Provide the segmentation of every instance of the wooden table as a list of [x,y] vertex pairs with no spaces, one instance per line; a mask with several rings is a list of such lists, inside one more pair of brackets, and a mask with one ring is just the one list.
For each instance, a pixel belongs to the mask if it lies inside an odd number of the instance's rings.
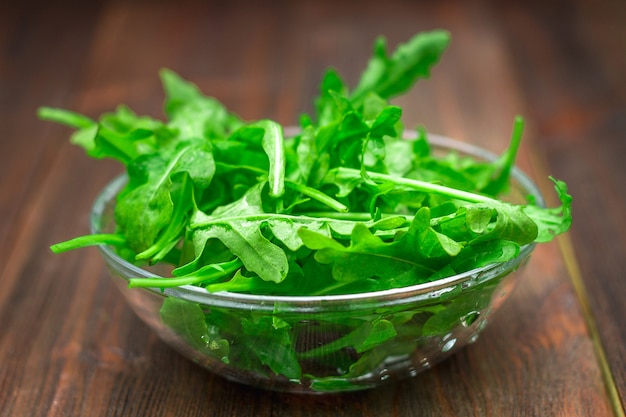
[[[0,7],[0,351],[0,416],[524,416],[623,416],[626,403],[626,252],[626,75],[626,4],[621,0],[426,2],[397,1],[212,1],[121,1],[86,2],[71,1],[5,2]],[[498,152],[507,144],[514,115],[523,114],[529,122],[519,163],[552,199],[548,174],[567,181],[574,198],[575,224],[569,234],[539,248],[514,294],[478,340],[447,361],[413,379],[377,390],[339,396],[301,397],[247,388],[218,378],[181,357],[162,342],[132,313],[106,274],[96,249],[53,256],[48,245],[88,231],[88,211],[97,191],[121,169],[113,162],[94,162],[68,142],[69,129],[36,120],[36,109],[42,105],[70,108],[94,117],[124,102],[140,114],[161,115],[162,96],[157,73],[162,66],[174,69],[246,119],[272,118],[284,124],[296,124],[300,114],[309,110],[324,68],[334,65],[353,86],[365,64],[375,35],[384,34],[392,46],[419,31],[444,27],[452,32],[453,43],[431,77],[400,100],[407,125],[424,124],[430,131],[472,142]]]

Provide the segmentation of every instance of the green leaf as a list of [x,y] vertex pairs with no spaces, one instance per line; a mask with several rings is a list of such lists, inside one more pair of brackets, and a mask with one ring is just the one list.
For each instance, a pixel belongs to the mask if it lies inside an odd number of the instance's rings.
[[275,198],[280,197],[284,194],[284,190],[285,170],[286,164],[284,152],[284,138],[281,126],[275,122],[270,120],[263,120],[253,124],[252,126],[258,126],[264,128],[264,133],[262,141],[263,149],[268,156],[269,162],[268,183],[270,196]]
[[251,187],[237,200],[217,208],[208,216],[202,212],[196,211],[190,223],[190,227],[195,229],[203,224],[209,224],[215,220],[233,218],[244,216],[255,215],[264,213],[262,191],[266,183],[258,183]]
[[[481,235],[475,240],[480,241],[491,239],[498,239],[511,241],[520,245],[524,245],[535,241],[538,235],[538,228],[536,223],[529,217],[521,206],[514,206],[509,204],[501,203],[492,206],[496,213],[496,221]],[[485,208],[490,208],[486,205]]]
[[334,98],[333,93],[345,96],[347,93],[347,87],[336,70],[329,68],[323,76],[320,88],[319,95],[314,102],[318,120],[318,125],[327,125],[339,119],[339,113],[336,102]]
[[209,239],[218,239],[237,257],[241,260],[247,270],[253,272],[266,281],[279,282],[284,280],[288,272],[288,260],[284,251],[264,237],[260,230],[258,223],[243,223],[236,224],[225,222],[211,224],[209,227],[195,230],[193,240],[198,254]]
[[365,321],[361,324],[353,331],[333,341],[319,347],[300,353],[299,356],[305,359],[330,355],[340,350],[348,347],[352,348],[358,353],[363,353],[392,338],[397,334],[393,324],[389,321],[378,317],[370,321]]
[[188,216],[190,216],[195,206],[194,192],[193,183],[188,172],[183,172],[172,175],[172,189],[170,193],[173,205],[173,212],[169,222],[154,244],[144,251],[137,254],[136,259],[150,259],[152,263],[160,262],[179,242],[186,227]]
[[205,315],[201,307],[197,304],[175,298],[165,298],[160,311],[161,320],[168,327],[189,343],[193,347],[204,353],[217,358],[227,363],[230,347],[228,341],[220,337],[216,330],[208,327],[205,321]]
[[38,114],[42,119],[53,121],[73,127],[77,129],[71,136],[71,142],[83,148],[89,156],[100,159],[105,158],[111,158],[116,159],[126,164],[141,155],[154,152],[159,140],[164,141],[170,138],[172,133],[168,131],[162,123],[148,117],[140,117],[125,106],[119,106],[115,112],[103,114],[98,123],[85,116],[65,110],[41,107]]
[[370,136],[377,137],[391,136],[396,137],[396,124],[400,121],[402,113],[402,108],[395,106],[387,106],[377,115],[371,127]]
[[539,243],[549,242],[557,235],[567,232],[571,226],[572,222],[572,196],[568,194],[568,189],[566,183],[550,177],[553,183],[558,196],[561,202],[561,207],[543,209],[534,205],[530,205],[526,206],[522,209],[527,215],[531,217],[536,224],[538,229],[536,241]]
[[[159,177],[127,192],[118,201],[115,211],[116,224],[127,237],[129,246],[137,252],[141,252],[151,247],[154,243],[162,229],[166,227],[170,221],[173,211],[173,203],[169,194],[171,185],[168,175],[160,175]],[[160,165],[158,171],[166,171],[166,167]],[[141,216],[136,215],[141,212]]]
[[446,235],[435,231],[430,225],[430,209],[427,207],[423,207],[415,215],[413,222],[409,231],[409,236],[412,232],[417,234],[417,240],[420,253],[429,258],[445,256],[455,256],[461,251],[463,246]]
[[310,126],[302,130],[297,143],[298,143],[296,150],[297,154],[297,168],[299,172],[299,177],[302,183],[307,184],[309,180],[310,174],[317,160],[316,156],[317,153],[314,127]]
[[[115,211],[115,216],[117,224],[127,237],[129,246],[138,252],[142,252],[152,246],[163,229],[170,224],[175,209],[171,194],[173,187],[172,176],[178,173],[185,172],[189,174],[192,180],[202,188],[206,187],[210,181],[214,168],[210,151],[204,148],[202,143],[188,142],[188,145],[172,150],[168,153],[146,155],[136,159],[129,168],[129,182],[125,191],[120,195]],[[201,160],[206,164],[203,169],[190,169],[194,160]],[[185,208],[180,209],[186,212]],[[141,216],[136,215],[141,212]]]
[[90,156],[97,158],[111,158],[116,159],[127,165],[141,155],[152,154],[160,147],[167,148],[174,136],[174,132],[169,129],[161,122],[152,118],[139,116],[126,106],[120,104],[114,112],[106,113],[101,116],[96,133],[93,139],[88,138],[86,131],[84,136],[74,138],[74,140],[84,140],[88,146],[93,142],[92,148],[88,150]]
[[469,230],[475,234],[481,234],[487,231],[492,219],[493,215],[493,210],[488,207],[475,205],[473,206],[468,206],[464,207],[465,217],[467,226]]
[[165,111],[169,118],[168,126],[177,130],[179,138],[225,138],[233,131],[242,125],[241,120],[236,116],[228,112],[220,102],[213,98],[203,95],[196,85],[183,79],[171,70],[163,69],[160,74],[166,96]]
[[316,251],[315,258],[319,263],[332,265],[332,275],[335,280],[341,282],[352,282],[372,278],[382,281],[388,281],[405,274],[414,274],[422,271],[426,268],[412,260],[396,255],[394,249],[394,244],[384,242],[373,234],[362,224],[357,223],[354,227],[350,240],[350,246],[345,246],[333,239],[306,229],[300,229],[298,233],[305,246]]
[[415,215],[407,231],[400,233],[395,243],[399,256],[418,262],[429,269],[424,268],[424,273],[430,271],[431,274],[440,268],[441,262],[448,262],[461,251],[464,246],[448,236],[434,230],[431,224],[430,209],[427,207],[422,207]]
[[407,42],[399,46],[391,56],[387,55],[386,41],[382,38],[378,38],[374,47],[374,53],[368,64],[367,68],[362,75],[358,86],[352,91],[351,100],[356,107],[362,103],[366,94],[372,92],[384,98],[391,98],[409,89],[418,78],[425,78],[429,76],[431,67],[439,61],[441,55],[450,42],[450,36],[448,32],[440,30],[420,33]]
[[258,356],[262,364],[267,366],[277,375],[282,375],[289,379],[296,380],[300,378],[302,371],[293,347],[294,343],[290,334],[290,325],[277,317],[264,316],[257,319],[243,319],[241,323],[244,334],[250,337],[249,342],[254,348],[254,354]]
[[449,265],[450,269],[449,275],[463,272],[493,264],[501,263],[509,261],[518,256],[520,252],[520,246],[514,242],[503,240],[491,240],[483,242],[477,242],[471,245],[466,246],[454,259]]
[[[353,111],[349,111],[342,116],[340,120],[332,124],[326,125],[319,129],[316,136],[316,147],[319,152],[331,152],[335,149],[343,142],[356,139],[363,139],[371,128],[364,122],[362,118]],[[341,158],[341,155],[337,155],[338,159]]]
[[443,309],[432,316],[425,322],[422,331],[422,336],[443,336],[449,333],[451,329],[460,326],[469,327],[483,314],[489,303],[492,292],[488,289],[477,289],[460,296],[455,297],[454,300]]
[[179,108],[187,104],[195,101],[203,97],[201,92],[196,85],[183,79],[176,73],[168,69],[162,69],[159,73],[165,94],[166,98],[165,107],[165,111],[170,117],[177,112]]

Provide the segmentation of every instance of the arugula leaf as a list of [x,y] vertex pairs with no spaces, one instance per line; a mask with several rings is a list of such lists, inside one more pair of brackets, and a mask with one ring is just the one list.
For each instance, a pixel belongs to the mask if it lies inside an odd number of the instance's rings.
[[296,156],[297,156],[296,162],[297,178],[304,184],[308,184],[311,171],[316,161],[315,156],[317,154],[315,138],[315,130],[311,125],[302,130],[302,132],[294,139]]
[[[432,258],[444,256],[456,256],[462,249],[462,245],[446,235],[438,232],[433,229],[430,224],[431,217],[429,207],[422,207],[416,214],[409,230],[406,236],[416,235],[412,240],[417,243],[417,247],[420,253],[428,258]],[[417,249],[414,246],[413,250]]]
[[264,316],[257,319],[255,318],[241,320],[242,328],[244,333],[250,337],[250,341],[255,348],[254,351],[259,358],[262,364],[268,366],[275,374],[284,376],[290,379],[296,380],[301,377],[301,368],[294,349],[292,348],[294,344],[290,332],[290,324],[276,317]]
[[346,247],[333,239],[303,228],[298,231],[299,236],[308,248],[316,251],[315,258],[319,263],[332,265],[332,274],[334,279],[340,282],[350,282],[372,278],[383,281],[388,281],[405,274],[428,273],[434,272],[408,257],[400,257],[394,253],[394,243],[386,243],[374,235],[362,224],[357,223],[351,233],[350,246]]
[[427,78],[430,74],[430,68],[437,63],[442,53],[447,47],[450,41],[450,36],[448,32],[440,30],[420,33],[407,42],[398,46],[392,55],[388,57],[385,39],[381,37],[376,40],[373,55],[358,85],[353,91],[350,98],[353,104],[358,107],[362,102],[366,93],[373,92],[382,97],[387,99],[404,92],[419,78]]
[[266,281],[281,282],[288,274],[288,260],[284,251],[263,236],[257,224],[242,224],[235,227],[228,223],[223,223],[215,224],[208,228],[196,230],[194,234],[194,245],[202,247],[208,239],[215,238],[220,240],[233,254],[239,258],[247,269],[253,272]]
[[339,118],[338,115],[337,103],[335,99],[335,95],[338,94],[342,96],[346,96],[348,91],[347,87],[336,70],[332,69],[328,69],[323,77],[320,87],[320,93],[319,97],[315,99],[315,106],[318,117],[318,125],[323,126],[331,123]]
[[71,142],[83,148],[89,156],[100,159],[107,158],[113,158],[126,165],[139,156],[154,152],[158,146],[166,143],[174,134],[161,122],[148,117],[140,117],[125,106],[119,106],[115,113],[104,113],[98,123],[85,116],[67,110],[44,107],[40,108],[38,114],[41,119],[53,121],[73,127],[77,129],[71,136]]
[[[172,217],[175,210],[171,194],[173,187],[172,177],[177,173],[186,172],[199,187],[205,188],[210,182],[214,168],[212,164],[212,156],[206,144],[193,141],[187,141],[185,146],[180,146],[166,153],[145,155],[134,160],[128,167],[129,175],[129,183],[126,190],[121,194],[115,210],[116,222],[119,227],[127,237],[127,241],[130,247],[139,252],[145,251],[152,247],[160,232],[171,223]],[[203,163],[202,169],[194,168],[193,161],[202,159]]]
[[483,235],[476,239],[479,241],[487,239],[491,239],[496,235],[498,239],[512,241],[522,245],[532,243],[537,238],[538,230],[536,223],[530,218],[521,206],[515,206],[508,204],[499,204],[492,207],[496,214],[496,221],[492,224],[493,228],[488,228]]
[[471,326],[488,306],[491,295],[490,287],[482,287],[458,296],[442,309],[432,316],[423,324],[422,333],[423,336],[443,336],[450,332],[450,329],[460,326],[467,327]]
[[242,121],[235,115],[229,113],[221,103],[213,98],[204,96],[200,90],[194,84],[184,80],[171,70],[163,69],[160,74],[166,97],[165,106],[165,112],[169,119],[168,127],[178,130],[178,136],[182,138],[205,138],[210,139],[225,138],[233,131],[242,125]]
[[565,182],[549,177],[553,183],[558,196],[561,202],[561,206],[554,208],[543,209],[534,205],[528,205],[522,208],[527,215],[533,219],[538,229],[538,233],[535,241],[539,243],[543,243],[551,241],[555,236],[566,232],[571,227],[572,221],[572,197],[568,193],[568,189]]
[[269,159],[269,171],[268,176],[269,192],[270,196],[276,198],[281,197],[284,193],[284,182],[286,162],[285,160],[282,128],[278,123],[268,120],[264,120],[256,123],[263,127],[265,131],[262,142],[263,148]]
[[346,335],[324,345],[299,354],[299,358],[306,359],[321,356],[326,356],[332,354],[341,349],[348,348],[352,348],[358,353],[362,353],[396,336],[396,331],[392,323],[387,320],[378,317],[370,321],[365,321],[354,330]]
[[193,347],[204,353],[215,357],[224,362],[228,363],[228,359],[230,346],[228,341],[220,337],[215,329],[210,329],[205,322],[205,313],[201,307],[197,304],[175,298],[165,298],[160,311],[162,321],[167,326],[188,342]]

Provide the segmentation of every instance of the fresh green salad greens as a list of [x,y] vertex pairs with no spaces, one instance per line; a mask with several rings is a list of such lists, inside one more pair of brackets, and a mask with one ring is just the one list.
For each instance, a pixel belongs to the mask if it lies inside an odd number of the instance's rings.
[[407,90],[418,79],[426,77],[450,41],[447,31],[420,33],[389,56],[384,39],[376,41],[374,53],[357,86],[351,92],[334,69],[328,70],[323,78],[314,116],[302,116],[299,130],[286,140],[283,127],[271,119],[246,122],[170,70],[160,72],[165,92],[166,122],[137,115],[124,105],[96,120],[69,111],[42,107],[38,116],[77,128],[70,139],[94,158],[113,158],[127,166],[128,184],[119,196],[114,215],[118,228],[115,234],[82,237],[51,247],[57,252],[87,245],[112,244],[131,262],[171,262],[175,267],[172,279],[133,279],[130,286],[165,287],[194,284],[211,290],[290,295],[317,295],[380,290],[425,282],[517,256],[520,246],[536,241],[544,242],[568,229],[571,221],[570,200],[565,184],[555,180],[556,190],[564,205],[556,209],[545,209],[532,205],[510,205],[497,199],[508,187],[509,176],[522,135],[523,120],[516,118],[509,148],[494,162],[478,162],[452,154],[440,159],[433,156],[424,130],[419,128],[414,140],[403,140],[402,110],[388,101]]
[[[40,108],[39,117],[76,128],[70,140],[83,148],[91,158],[113,158],[126,166],[127,184],[117,197],[114,233],[84,236],[51,246],[55,253],[90,245],[114,245],[121,256],[138,265],[171,264],[171,277],[130,279],[130,286],[162,288],[196,284],[210,292],[226,291],[268,295],[316,296],[377,291],[428,282],[517,257],[523,245],[549,241],[571,225],[571,198],[563,181],[552,180],[562,204],[556,208],[543,208],[531,201],[516,205],[500,200],[510,188],[509,176],[522,138],[523,119],[515,118],[509,147],[495,161],[480,161],[452,152],[442,156],[435,155],[424,128],[418,126],[407,139],[401,109],[389,101],[408,90],[418,79],[427,78],[451,39],[447,32],[438,30],[419,34],[389,53],[383,37],[376,41],[372,56],[357,86],[350,90],[336,70],[329,69],[323,77],[312,115],[303,115],[295,132],[271,120],[245,121],[169,69],[160,73],[165,93],[165,121],[138,115],[124,105],[96,120],[64,109]],[[249,369],[268,369],[291,380],[303,377],[303,363],[331,353],[341,360],[342,376],[354,376],[394,352],[399,355],[414,348],[416,334],[427,335],[450,329],[449,311],[467,311],[463,300],[454,302],[452,309],[425,322],[425,311],[389,316],[364,317],[356,323],[345,321],[343,336],[306,352],[297,352],[292,332],[296,326],[277,317],[251,315],[235,319],[215,308],[207,316],[199,305],[167,298],[161,313],[165,323],[183,334],[187,340],[226,362],[247,359]],[[228,321],[251,339],[234,347],[220,331]],[[313,380],[318,389],[332,389],[346,382],[340,377]],[[259,335],[264,333],[265,343],[284,346],[281,352],[263,350]],[[390,345],[385,342],[397,337],[412,341],[408,345]],[[356,358],[340,354],[348,346],[356,352]]]

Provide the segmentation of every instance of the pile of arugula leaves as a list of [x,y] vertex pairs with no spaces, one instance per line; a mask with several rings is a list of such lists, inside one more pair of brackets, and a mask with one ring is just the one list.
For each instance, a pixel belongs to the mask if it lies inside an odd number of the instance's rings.
[[[123,105],[95,120],[71,111],[44,107],[39,110],[39,117],[76,128],[70,139],[94,158],[112,158],[125,165],[128,179],[115,204],[116,233],[83,236],[51,246],[54,252],[101,244],[114,245],[121,256],[138,265],[165,263],[172,264],[171,278],[132,278],[129,286],[163,288],[194,284],[211,292],[224,291],[268,295],[304,296],[364,293],[425,283],[517,257],[523,245],[547,241],[569,229],[571,222],[571,200],[564,182],[553,180],[561,207],[543,208],[530,201],[520,206],[499,200],[510,188],[509,176],[522,138],[523,120],[516,117],[509,148],[495,161],[479,161],[451,152],[443,157],[435,156],[426,131],[421,127],[407,140],[401,110],[389,100],[407,91],[418,79],[427,78],[451,39],[447,32],[438,30],[418,34],[389,54],[383,37],[375,42],[373,54],[357,86],[350,90],[335,70],[329,69],[323,78],[312,116],[301,116],[299,129],[291,134],[273,120],[245,121],[168,69],[160,73],[165,93],[165,121],[138,115]],[[392,348],[384,342],[401,337],[414,342],[417,333],[429,333],[427,324],[415,325],[415,314],[401,314],[401,323],[380,315],[362,318],[356,323],[344,323],[343,335],[321,347],[303,352],[296,349],[294,324],[275,317],[233,317],[214,308],[208,315],[199,305],[166,298],[162,312],[163,321],[175,329],[185,329],[186,339],[229,363],[246,358],[248,369],[268,369],[271,373],[295,380],[303,377],[302,363],[350,348],[354,355],[341,355],[343,374],[357,375],[369,361],[382,361],[390,349],[404,351],[411,347]],[[238,344],[239,353],[224,334],[226,323],[255,342]],[[338,379],[316,380],[319,389],[334,389]],[[282,351],[263,351],[259,335],[264,336],[266,345],[282,345]],[[401,330],[403,323],[412,323],[412,330]],[[256,345],[256,356],[247,354]],[[446,331],[450,324],[438,326]]]

